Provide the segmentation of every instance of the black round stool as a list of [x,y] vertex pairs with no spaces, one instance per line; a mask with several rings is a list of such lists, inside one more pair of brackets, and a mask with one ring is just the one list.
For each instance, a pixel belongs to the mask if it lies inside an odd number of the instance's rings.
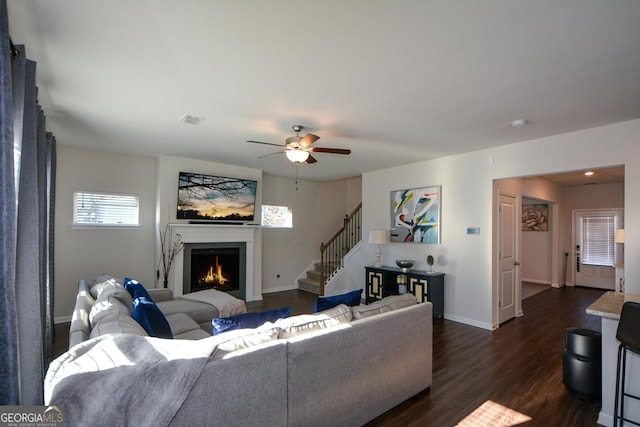
[[616,337],[620,343],[618,351],[614,413],[614,427],[618,427],[618,421],[625,422],[640,426],[640,422],[627,419],[624,415],[625,397],[637,400],[640,400],[640,396],[634,395],[626,392],[625,386],[626,366],[626,358],[628,350],[636,354],[640,355],[640,304],[632,302],[626,302],[623,306],[618,325]]

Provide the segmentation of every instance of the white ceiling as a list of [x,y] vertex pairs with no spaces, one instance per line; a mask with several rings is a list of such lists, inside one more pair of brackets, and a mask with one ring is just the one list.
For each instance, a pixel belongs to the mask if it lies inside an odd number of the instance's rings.
[[[566,187],[600,184],[624,183],[624,166],[618,166],[616,167],[612,167],[597,169],[592,169],[576,171],[568,171],[561,173],[538,176],[535,178],[542,178],[560,185]],[[593,175],[584,175],[588,170]]]
[[[282,155],[256,159],[278,148],[244,142],[249,139],[281,144],[292,133],[291,125],[300,124],[321,137],[316,146],[352,149],[351,156],[317,154],[318,164],[300,166],[301,179],[330,180],[359,175],[363,172],[438,157],[640,118],[640,0],[563,0],[317,1],[283,0],[260,1],[228,0],[8,0],[10,33],[14,43],[26,45],[28,58],[36,60],[40,102],[47,115],[47,125],[60,144],[145,156],[176,155],[256,168],[277,176],[293,176],[296,168]],[[196,128],[177,121],[185,114],[206,118]],[[530,124],[520,128],[509,127],[511,119],[525,118]]]

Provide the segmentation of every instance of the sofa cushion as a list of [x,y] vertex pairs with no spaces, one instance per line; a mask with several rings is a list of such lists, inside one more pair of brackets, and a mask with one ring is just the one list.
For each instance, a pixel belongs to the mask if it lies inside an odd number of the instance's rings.
[[94,327],[100,320],[104,316],[113,311],[120,311],[129,316],[132,316],[132,302],[131,297],[124,288],[122,292],[113,294],[103,293],[94,303],[89,314],[89,320],[92,327]]
[[148,335],[138,322],[137,322],[130,316],[120,311],[111,311],[100,319],[92,329],[90,334],[90,338],[94,338],[106,334],[127,334],[141,336],[146,336]]
[[352,307],[353,317],[354,320],[368,317],[394,310],[400,308],[412,305],[417,304],[417,299],[413,294],[407,293],[407,294],[387,296],[381,300],[368,305],[361,305],[356,307]]
[[[176,313],[165,317],[170,326],[174,338],[178,338],[176,336],[195,329],[201,330],[199,326],[192,318],[187,315],[183,313]],[[209,333],[207,336],[211,336]]]
[[153,300],[148,292],[141,283],[134,279],[129,278],[125,278],[124,282],[124,286],[126,290],[130,293],[133,299],[140,297],[144,297],[149,301],[153,301]]
[[211,335],[199,327],[196,329],[192,329],[178,334],[174,334],[174,339],[179,340],[198,340],[212,337]]
[[211,334],[201,329],[199,324],[198,324],[189,316],[183,313],[176,313],[171,315],[165,316],[171,328],[174,339],[195,340],[211,337]]
[[212,330],[214,336],[224,332],[237,329],[256,328],[267,322],[274,322],[279,319],[288,317],[291,312],[291,307],[284,307],[284,308],[269,310],[258,312],[241,313],[230,317],[222,318],[212,318]]
[[316,330],[329,328],[342,323],[349,323],[352,319],[352,314],[351,307],[344,304],[340,304],[334,308],[320,312],[312,314],[294,316],[276,321],[275,325],[283,329],[278,338],[287,338],[312,332]]
[[170,325],[164,315],[155,303],[143,296],[139,296],[133,299],[133,317],[144,329],[150,336],[162,338],[173,338]]
[[361,298],[362,292],[362,288],[357,290],[351,291],[344,294],[330,296],[324,297],[317,297],[314,308],[314,312],[318,312],[326,310],[332,308],[341,304],[345,304],[349,306],[355,306],[360,305]]
[[177,313],[185,313],[200,325],[206,324],[206,329],[210,331],[211,323],[211,319],[219,316],[219,311],[215,306],[202,302],[178,298],[167,301],[155,301],[157,305],[166,316]]

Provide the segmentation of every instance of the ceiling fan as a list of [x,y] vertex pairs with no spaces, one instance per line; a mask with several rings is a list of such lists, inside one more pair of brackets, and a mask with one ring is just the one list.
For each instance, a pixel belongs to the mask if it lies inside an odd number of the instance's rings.
[[[295,125],[291,127],[297,135],[285,139],[285,144],[283,145],[251,140],[247,140],[247,142],[274,146],[282,148],[286,156],[291,162],[298,163],[305,162],[309,164],[318,162],[310,153],[326,153],[347,155],[351,153],[350,149],[327,148],[319,147],[312,147],[312,144],[321,138],[316,135],[309,133],[301,137],[299,133],[303,130],[304,126],[300,125]],[[277,153],[271,153],[258,158],[270,156]]]

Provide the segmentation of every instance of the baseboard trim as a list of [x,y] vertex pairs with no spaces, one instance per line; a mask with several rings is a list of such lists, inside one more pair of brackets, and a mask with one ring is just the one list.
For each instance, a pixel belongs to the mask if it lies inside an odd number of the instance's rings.
[[445,319],[450,320],[461,323],[471,326],[476,327],[487,330],[495,330],[491,324],[476,321],[476,320],[458,316],[452,315],[445,313],[444,316]]
[[525,278],[521,279],[521,282],[525,282],[537,284],[551,285],[551,282],[543,280],[529,279],[523,279]]
[[279,292],[285,291],[299,289],[295,286],[282,286],[282,287],[266,289],[262,289],[262,293],[265,294]]

